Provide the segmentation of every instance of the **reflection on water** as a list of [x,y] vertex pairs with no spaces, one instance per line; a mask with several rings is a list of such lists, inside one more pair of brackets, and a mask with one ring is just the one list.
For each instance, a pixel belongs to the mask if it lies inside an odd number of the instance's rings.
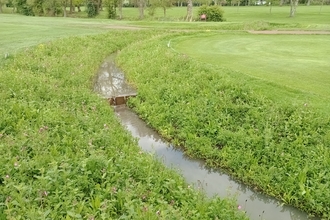
[[115,110],[123,125],[131,132],[133,136],[139,139],[139,144],[142,149],[148,152],[152,152],[163,161],[165,165],[180,170],[187,182],[193,184],[197,187],[202,187],[209,196],[212,196],[216,194],[222,197],[233,195],[237,195],[237,204],[242,206],[242,209],[246,211],[248,216],[252,219],[259,220],[263,219],[270,220],[297,220],[318,219],[316,218],[309,218],[307,214],[293,207],[285,205],[281,207],[279,201],[273,198],[254,191],[242,184],[236,182],[227,175],[218,170],[207,169],[202,161],[188,158],[179,150],[174,148],[162,141],[160,136],[146,125],[137,115],[127,108],[123,106],[116,106]]
[[105,98],[109,98],[116,97],[120,95],[126,95],[124,96],[134,95],[136,94],[136,90],[130,87],[125,81],[124,75],[120,69],[115,65],[115,55],[111,55],[103,62],[98,71],[98,73],[96,77],[94,87],[94,91],[99,94],[103,97]]

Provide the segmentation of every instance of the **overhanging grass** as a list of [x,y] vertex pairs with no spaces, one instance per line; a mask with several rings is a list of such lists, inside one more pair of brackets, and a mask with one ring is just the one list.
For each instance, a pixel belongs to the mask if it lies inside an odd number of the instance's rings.
[[240,180],[253,186],[288,203],[300,208],[312,214],[317,214],[327,219],[330,215],[330,205],[328,200],[330,193],[329,181],[330,177],[328,173],[330,157],[330,119],[319,114],[317,110],[307,105],[294,106],[289,103],[279,103],[259,94],[254,92],[245,82],[245,78],[228,70],[196,61],[183,54],[179,54],[167,47],[168,40],[176,38],[172,35],[165,38],[133,45],[123,50],[119,57],[119,62],[132,83],[138,88],[138,96],[130,101],[130,105],[138,112],[140,116],[165,137],[172,141],[175,145],[183,147],[188,155],[205,159],[210,166],[225,168]]
[[210,200],[187,185],[175,171],[166,169],[150,155],[140,152],[136,142],[121,126],[107,102],[91,92],[93,76],[102,60],[109,54],[122,48],[134,41],[154,37],[152,32],[115,32],[93,36],[68,38],[51,43],[43,44],[18,54],[5,62],[0,71],[0,118],[0,219],[116,219],[120,218],[139,219],[180,219],[184,218],[195,219],[245,219],[242,212],[238,212],[234,201],[215,199]]

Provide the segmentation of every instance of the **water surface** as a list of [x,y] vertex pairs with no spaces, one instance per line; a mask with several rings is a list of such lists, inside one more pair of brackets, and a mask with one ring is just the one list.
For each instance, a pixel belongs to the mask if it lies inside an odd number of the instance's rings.
[[[255,191],[243,184],[236,182],[229,176],[221,171],[207,168],[202,160],[191,159],[185,156],[182,151],[175,148],[169,144],[163,141],[161,137],[133,112],[125,106],[115,106],[114,108],[118,117],[127,130],[131,132],[134,137],[138,138],[139,145],[144,151],[151,152],[167,166],[178,170],[186,180],[190,184],[203,189],[208,196],[212,196],[217,195],[221,197],[233,196],[237,196],[237,205],[240,205],[242,211],[246,211],[248,217],[253,220],[296,220],[319,219],[317,218],[309,218],[307,214],[296,208],[286,205],[281,206],[279,201],[271,197]],[[119,96],[136,94],[136,91],[127,84],[123,73],[120,69],[116,67],[114,59],[116,55],[112,55],[105,60],[101,66],[95,79],[95,84],[94,91],[98,93],[105,98],[110,98]]]
[[220,197],[233,196],[237,196],[237,202],[252,220],[258,220],[264,219],[269,220],[298,220],[317,219],[315,218],[309,218],[307,214],[294,207],[286,205],[281,206],[279,201],[271,197],[252,190],[248,187],[246,185],[235,182],[232,178],[219,170],[208,169],[203,161],[189,158],[184,155],[183,152],[164,142],[160,136],[155,131],[148,127],[144,121],[140,119],[137,115],[128,108],[124,106],[116,106],[115,111],[121,122],[132,134],[132,136],[138,138],[139,146],[145,151],[154,153],[156,157],[160,159],[166,166],[177,169],[183,176],[187,182],[197,187],[202,187],[205,192],[210,196],[219,195]]

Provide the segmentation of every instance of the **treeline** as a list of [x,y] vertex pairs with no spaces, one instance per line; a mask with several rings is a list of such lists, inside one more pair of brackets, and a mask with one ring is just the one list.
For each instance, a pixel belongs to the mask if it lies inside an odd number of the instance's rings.
[[[66,17],[67,13],[72,14],[76,12],[81,12],[83,7],[89,18],[90,17],[94,17],[106,8],[109,18],[122,18],[122,13],[121,11],[122,7],[136,7],[140,8],[140,18],[143,18],[144,13],[144,9],[150,8],[151,13],[156,7],[160,7],[164,9],[165,12],[167,8],[174,6],[187,6],[186,1],[164,0],[152,0],[148,1],[142,0],[0,0],[0,14],[4,5],[8,8],[12,8],[12,12],[21,14],[29,16],[62,16]],[[205,4],[206,0],[202,3]]]
[[[139,9],[139,18],[143,20],[146,10],[150,16],[154,16],[156,8],[161,8],[165,18],[167,9],[171,7],[188,7],[188,1],[184,0],[116,0],[0,0],[0,14],[3,7],[12,8],[12,12],[30,16],[62,16],[66,17],[68,13],[73,14],[77,12],[81,12],[83,7],[88,17],[94,17],[98,15],[100,11],[107,10],[107,17],[113,19],[123,19],[122,7],[135,7]],[[281,6],[286,5],[290,5],[290,0],[192,0],[192,6],[212,5],[229,6],[260,6],[277,5]],[[330,0],[299,0],[296,4],[307,5],[330,5]]]
[[25,15],[30,16],[66,16],[67,11],[67,7],[69,7],[69,12],[72,13],[76,11],[80,12],[82,8],[79,8],[85,4],[86,3],[82,0],[9,0],[6,2],[6,6],[12,8],[12,12],[14,12]]

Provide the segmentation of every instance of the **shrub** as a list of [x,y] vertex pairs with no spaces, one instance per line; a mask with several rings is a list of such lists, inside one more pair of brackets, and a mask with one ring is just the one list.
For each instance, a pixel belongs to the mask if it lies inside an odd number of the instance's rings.
[[224,12],[222,8],[221,7],[216,5],[212,6],[208,6],[204,5],[200,7],[198,11],[198,15],[199,17],[203,14],[207,15],[206,16],[206,21],[220,22],[225,21],[225,20],[223,16]]
[[86,11],[88,15],[88,17],[95,17],[98,13],[96,3],[95,5],[92,1],[88,1],[87,4]]

